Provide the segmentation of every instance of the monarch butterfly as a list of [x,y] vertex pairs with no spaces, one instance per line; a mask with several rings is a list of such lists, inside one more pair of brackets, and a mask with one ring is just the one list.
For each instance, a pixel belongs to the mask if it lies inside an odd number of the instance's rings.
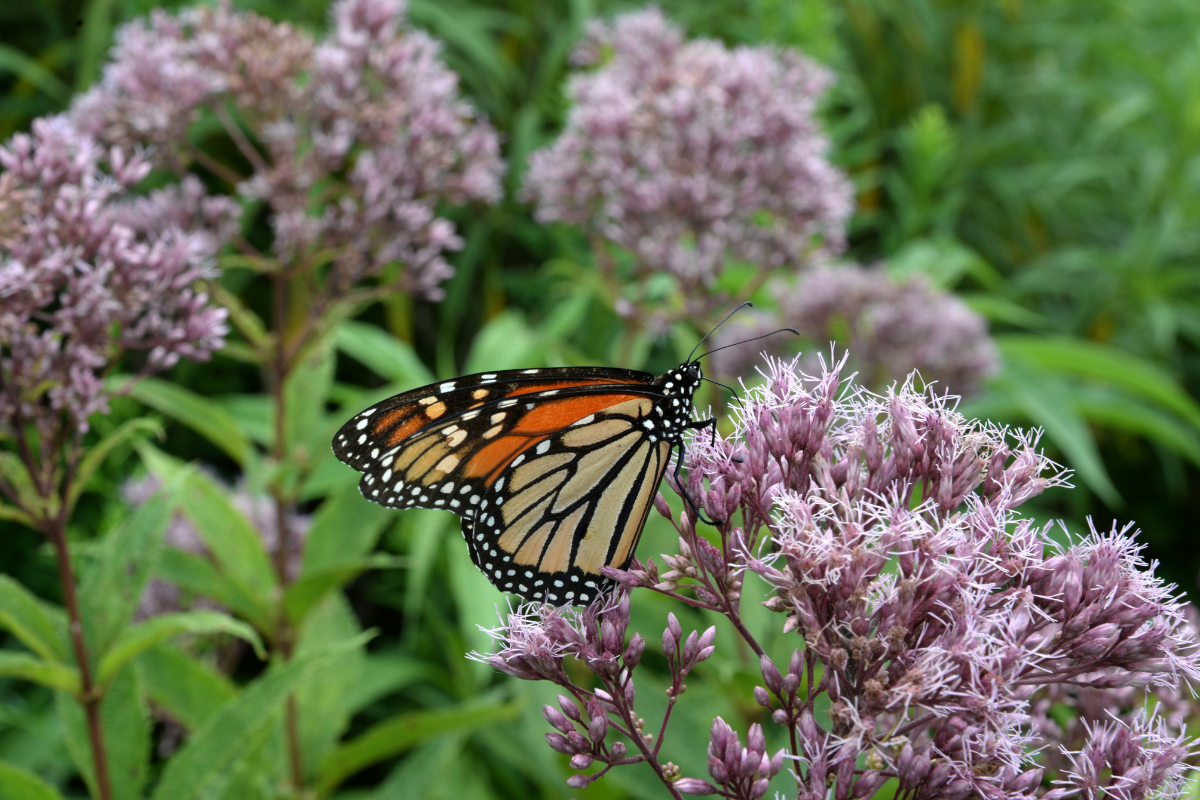
[[389,507],[442,509],[458,514],[473,563],[501,590],[556,605],[587,604],[609,584],[600,573],[604,566],[624,568],[631,558],[674,447],[682,453],[684,432],[715,426],[715,420],[692,421],[692,397],[704,377],[698,359],[687,361],[657,377],[640,371],[601,367],[543,368],[482,373],[432,384],[392,397],[355,415],[336,434],[332,447],[338,459],[364,474],[358,487],[365,498]]

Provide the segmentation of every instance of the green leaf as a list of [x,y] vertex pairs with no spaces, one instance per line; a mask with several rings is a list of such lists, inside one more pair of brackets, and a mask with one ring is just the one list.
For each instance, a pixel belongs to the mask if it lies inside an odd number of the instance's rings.
[[[140,800],[147,779],[150,750],[150,721],[136,670],[125,670],[108,686],[100,706],[100,716],[104,736],[114,800]],[[84,710],[70,695],[60,692],[56,696],[56,705],[67,749],[94,797],[99,796],[95,786],[93,763]]]
[[101,658],[121,631],[132,619],[145,586],[153,572],[162,549],[163,532],[172,515],[170,499],[161,491],[135,511],[100,542],[96,557],[83,575],[80,584],[81,607],[88,636],[89,648],[94,659]]
[[365,365],[385,379],[399,383],[410,389],[434,382],[436,378],[423,363],[409,344],[392,336],[376,326],[357,322],[345,322],[336,330],[336,345],[339,350]]
[[174,646],[164,644],[152,648],[143,653],[137,661],[141,670],[147,696],[190,730],[194,730],[204,723],[222,704],[236,696],[237,690],[228,678],[211,667]]
[[512,309],[496,316],[481,329],[475,339],[464,369],[468,373],[473,373],[508,369],[538,367],[544,365],[544,353],[538,338],[526,323],[522,315]]
[[1141,397],[1181,417],[1200,431],[1200,407],[1166,370],[1147,360],[1107,345],[1080,339],[1023,335],[998,337],[997,344],[1006,358],[1021,358],[1043,369],[1060,374],[1086,378],[1121,387],[1131,395]]
[[[221,449],[240,465],[244,464],[251,455],[252,446],[239,427],[235,419],[217,403],[169,381],[152,378],[138,380],[129,394],[142,403],[190,428]],[[128,378],[110,378],[110,385],[122,386]]]
[[0,761],[0,796],[6,800],[64,800],[63,796],[51,785],[36,775],[11,764]]
[[273,624],[273,617],[269,608],[260,605],[260,599],[247,594],[242,587],[220,572],[208,558],[173,548],[165,548],[159,561],[156,576],[177,586],[189,595],[210,599],[229,609],[238,616],[248,621],[259,630],[270,630]]
[[385,696],[421,681],[435,681],[442,677],[442,672],[433,662],[394,653],[371,653],[365,658],[360,675],[341,700],[348,714],[358,713]]
[[160,558],[156,575],[195,596],[208,598],[226,607],[261,630],[269,630],[274,623],[269,609],[260,605],[260,599],[246,593],[242,587],[218,571],[215,565],[205,557],[172,548],[165,548]]
[[261,318],[242,302],[238,296],[220,284],[213,282],[209,287],[214,299],[229,311],[229,319],[237,330],[250,344],[259,360],[272,351],[273,345],[271,336]]
[[0,574],[0,628],[6,629],[32,651],[45,659],[64,664],[73,663],[68,648],[66,615],[64,611],[37,598],[13,579]]
[[987,288],[994,288],[1003,282],[1003,277],[979,254],[954,238],[917,239],[906,244],[888,260],[887,271],[892,278],[903,280],[919,274],[926,276],[933,285],[946,289],[953,288],[964,276],[972,276]]
[[420,743],[442,734],[459,731],[467,731],[513,719],[519,712],[519,706],[514,703],[503,704],[493,700],[475,700],[449,709],[411,712],[398,715],[374,726],[362,734],[346,742],[330,754],[321,764],[318,791],[326,795],[349,777],[367,767],[400,754]]
[[0,651],[0,676],[16,678],[30,681],[52,688],[78,695],[80,688],[80,680],[78,670],[74,667],[68,666],[59,662],[46,660],[24,653],[8,651]]
[[79,30],[76,61],[76,91],[81,91],[89,87],[100,74],[100,65],[112,40],[113,12],[115,0],[91,0],[85,4]]
[[238,759],[244,748],[260,734],[262,726],[275,724],[274,714],[282,705],[289,694],[321,667],[342,654],[362,645],[366,637],[358,637],[353,641],[332,647],[319,654],[298,658],[275,668],[248,686],[237,696],[224,704],[197,729],[187,742],[165,766],[160,780],[151,796],[153,800],[190,800],[204,795]]
[[[53,516],[57,509],[52,498],[43,498],[34,485],[25,466],[16,454],[8,451],[0,451],[0,477],[14,490],[21,505],[30,511],[34,517],[45,519]],[[24,517],[30,518],[14,507],[14,512]],[[35,522],[30,519],[30,527],[38,528]]]
[[178,496],[181,508],[192,522],[217,563],[220,571],[236,585],[244,596],[253,599],[255,608],[268,616],[272,605],[272,598],[277,586],[277,578],[260,535],[251,522],[233,504],[222,488],[206,475],[194,471],[184,477]]
[[71,486],[68,502],[68,508],[73,508],[78,498],[84,490],[88,482],[110,453],[121,444],[141,437],[156,436],[161,438],[164,434],[164,429],[156,420],[147,418],[136,418],[125,422],[88,450],[80,462]]
[[368,569],[382,569],[398,567],[404,563],[403,559],[382,555],[358,559],[306,572],[297,580],[288,586],[284,593],[283,604],[289,620],[294,624],[300,624],[312,609],[331,592],[335,591]]
[[388,509],[364,499],[355,483],[344,488],[322,505],[316,515],[306,541],[302,564],[302,575],[347,562],[354,562],[371,552],[383,528],[392,517]]
[[1173,416],[1162,412],[1159,408],[1124,395],[1122,391],[1104,387],[1076,387],[1074,394],[1075,405],[1081,414],[1090,421],[1114,429],[1126,431],[1146,438],[1174,451],[1200,466],[1200,436]]
[[[300,740],[308,777],[313,777],[317,765],[334,747],[349,726],[350,716],[344,701],[347,694],[360,681],[366,656],[363,649],[355,648],[330,661],[313,674],[295,693],[298,708]],[[328,597],[305,621],[300,629],[296,650],[296,657],[319,653],[339,644],[353,641],[361,635],[361,627],[347,600],[340,593]]]
[[333,380],[334,362],[332,349],[327,343],[318,343],[312,347],[288,377],[285,385],[284,414],[284,432],[289,455],[295,457],[298,449],[304,448],[300,454],[307,463],[317,455],[330,452],[330,438],[323,435],[324,408],[328,399]]
[[9,72],[33,86],[60,104],[65,105],[70,101],[71,89],[49,70],[36,60],[17,49],[5,44],[0,44],[0,72]]
[[157,616],[126,629],[100,661],[97,672],[97,682],[103,684],[114,677],[123,666],[147,650],[176,636],[184,634],[207,634],[226,633],[239,637],[251,644],[259,658],[265,659],[266,655],[261,639],[252,627],[225,614],[208,611],[192,611]]
[[991,386],[994,390],[1008,396],[1034,424],[1043,428],[1048,436],[1065,454],[1070,465],[1092,491],[1111,507],[1119,507],[1123,502],[1105,468],[1094,439],[1086,422],[1075,408],[1071,390],[1055,375],[1023,364],[1017,359],[1008,358],[1003,372],[992,379]]

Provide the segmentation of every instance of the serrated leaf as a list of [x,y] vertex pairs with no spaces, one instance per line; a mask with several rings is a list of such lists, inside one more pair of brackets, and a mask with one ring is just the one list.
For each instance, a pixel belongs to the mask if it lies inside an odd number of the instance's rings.
[[145,651],[178,635],[187,634],[208,634],[225,633],[236,636],[250,643],[259,657],[265,659],[266,655],[261,639],[252,627],[225,614],[208,611],[193,611],[156,616],[144,622],[125,629],[106,654],[100,659],[97,674],[97,682],[102,685],[113,678],[125,665]]
[[224,490],[209,477],[199,472],[192,472],[184,477],[178,495],[181,509],[193,523],[217,564],[220,571],[236,585],[244,595],[253,599],[256,608],[268,616],[272,603],[272,597],[277,586],[277,578],[259,533],[250,521],[234,506]]
[[7,800],[65,800],[58,790],[38,776],[14,765],[0,761],[0,798]]
[[37,598],[20,584],[8,576],[0,575],[0,628],[7,630],[31,650],[43,658],[65,664],[73,663],[68,648],[66,615],[64,611]]
[[321,764],[318,790],[326,795],[348,778],[366,767],[396,756],[418,744],[439,735],[459,731],[467,731],[513,719],[520,711],[516,703],[501,703],[494,700],[469,701],[453,708],[403,713],[376,725],[337,748]]
[[229,609],[261,630],[269,630],[273,622],[268,609],[260,607],[256,598],[249,595],[237,584],[219,572],[214,564],[205,557],[172,548],[164,548],[158,564],[156,575],[193,595],[210,599]]
[[147,696],[190,730],[195,730],[224,703],[237,695],[237,689],[228,678],[203,662],[173,646],[163,644],[147,650],[138,659]]
[[403,559],[382,555],[371,557],[361,558],[306,572],[297,580],[288,586],[284,593],[283,605],[289,620],[294,624],[300,624],[314,607],[330,593],[339,589],[365,571],[372,569],[382,569],[398,567],[404,563]]
[[20,679],[38,683],[44,686],[77,695],[80,690],[79,670],[56,661],[50,661],[25,653],[6,651],[0,651],[0,676]]
[[413,388],[433,382],[436,378],[423,363],[409,344],[392,336],[376,326],[355,322],[345,322],[338,327],[336,333],[336,344],[339,350],[365,365],[383,378],[400,383],[404,388]]
[[226,703],[202,724],[163,769],[162,776],[151,796],[153,800],[190,800],[202,796],[242,754],[244,748],[260,734],[263,726],[275,723],[274,715],[291,692],[323,665],[342,654],[362,644],[364,636],[314,656],[297,658],[270,671],[247,687],[236,697]]
[[[136,670],[125,670],[108,687],[100,706],[100,716],[104,735],[110,778],[114,800],[140,800],[147,779],[150,750],[150,723]],[[99,796],[95,786],[92,756],[87,731],[87,724],[83,707],[69,695],[59,692],[56,696],[56,704],[68,751],[94,797]]]
[[303,556],[301,576],[347,562],[354,562],[372,551],[383,527],[392,519],[388,509],[374,503],[366,502],[355,484],[347,486],[323,504],[317,513],[307,538]]
[[311,461],[319,454],[329,451],[329,442],[323,435],[324,410],[333,381],[334,361],[332,350],[328,343],[319,343],[313,346],[288,377],[285,386],[284,415],[284,429],[288,452],[291,457],[301,456],[306,463]]
[[68,507],[72,509],[92,476],[111,452],[120,445],[140,437],[153,435],[161,437],[165,431],[156,420],[145,418],[136,418],[123,423],[88,450],[80,462],[68,498]]
[[154,569],[162,548],[163,532],[171,517],[171,502],[164,492],[159,492],[138,508],[99,543],[96,557],[84,573],[80,582],[81,607],[92,658],[101,658],[112,642],[133,617],[144,588]]
[[[131,396],[145,405],[185,425],[221,449],[240,465],[244,464],[251,455],[252,445],[239,428],[235,419],[217,403],[169,381],[147,377],[137,382],[130,392]],[[123,385],[126,379],[118,377],[110,379],[110,384]]]

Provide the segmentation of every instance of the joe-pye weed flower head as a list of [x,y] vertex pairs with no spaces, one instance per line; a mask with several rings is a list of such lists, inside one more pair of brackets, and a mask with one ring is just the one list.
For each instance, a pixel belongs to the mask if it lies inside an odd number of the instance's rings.
[[[291,271],[321,263],[330,267],[323,289],[327,300],[344,296],[362,279],[379,277],[388,265],[403,264],[399,275],[387,278],[389,292],[403,291],[438,300],[441,283],[453,273],[444,255],[463,246],[450,221],[436,214],[438,202],[496,201],[502,169],[496,132],[460,97],[457,78],[442,62],[439,46],[431,37],[403,25],[404,4],[398,0],[341,0],[332,6],[330,35],[319,42],[291,26],[231,8],[227,2],[170,13],[158,11],[121,29],[100,83],[75,102],[72,113],[81,126],[107,142],[153,144],[159,162],[181,169],[194,163],[225,180],[244,198],[264,201],[270,210],[274,255]],[[188,126],[206,111],[216,117],[251,169],[244,175],[195,146],[188,138]]]
[[[998,352],[988,333],[987,321],[951,293],[938,289],[920,274],[896,279],[881,265],[862,267],[850,264],[816,266],[800,275],[794,286],[781,281],[772,287],[778,310],[755,309],[721,328],[714,337],[714,347],[731,346],[712,355],[712,369],[717,375],[742,376],[754,369],[763,350],[779,356],[786,338],[746,341],[786,325],[794,328],[804,337],[821,345],[833,341],[853,355],[850,365],[856,370],[859,384],[877,389],[917,371],[925,381],[937,383],[939,390],[965,396],[976,394],[984,380],[998,369]],[[814,354],[803,360],[805,368],[820,368]]]
[[[593,238],[613,243],[633,255],[636,278],[662,272],[676,279],[693,314],[724,303],[710,288],[732,260],[752,263],[764,271],[802,266],[819,253],[840,250],[852,205],[850,182],[827,161],[828,141],[814,116],[816,102],[830,81],[826,71],[795,52],[764,47],[728,48],[713,40],[688,40],[658,9],[651,9],[592,24],[574,59],[583,69],[572,78],[567,91],[573,104],[564,131],[553,144],[531,156],[525,191],[537,204],[537,219],[582,224]],[[603,247],[596,248],[599,267],[607,267]]]
[[62,116],[36,120],[30,133],[17,134],[0,149],[0,369],[0,437],[11,440],[32,473],[37,491],[49,495],[61,448],[88,430],[88,416],[106,410],[110,394],[104,379],[125,352],[141,353],[135,368],[144,375],[170,367],[180,359],[204,360],[224,343],[226,311],[212,306],[201,284],[215,276],[215,254],[235,225],[240,209],[227,199],[208,197],[195,179],[141,197],[128,190],[147,176],[150,168],[142,152],[103,147]]
[[[754,698],[777,728],[797,797],[868,798],[890,778],[905,798],[1172,796],[1192,745],[1164,717],[1112,717],[1088,726],[1081,746],[1063,747],[1067,767],[1045,786],[1038,748],[1055,748],[1060,744],[1030,711],[1045,692],[1110,691],[1113,695],[1162,687],[1168,694],[1200,678],[1195,630],[1185,617],[1187,605],[1143,560],[1130,526],[1067,535],[1068,544],[1057,544],[1050,527],[1021,516],[1020,506],[1047,488],[1065,484],[1065,473],[1039,451],[1037,435],[967,419],[955,410],[956,399],[921,388],[914,379],[876,395],[841,379],[845,360],[808,377],[797,369],[799,361],[768,360],[764,385],[749,390],[735,413],[731,436],[712,441],[706,431],[689,442],[688,477],[682,488],[699,503],[717,531],[701,535],[689,510],[675,524],[680,534],[679,553],[663,557],[669,570],[661,572],[652,559],[608,572],[622,587],[661,593],[726,616],[758,657],[763,681]],[[750,748],[733,746],[725,723],[713,724],[708,776],[675,780],[658,755],[666,718],[654,743],[625,758],[651,762],[674,794],[719,794],[738,798],[761,798],[776,771],[766,748],[756,743],[765,734],[750,728]],[[777,634],[771,652],[792,652],[779,667],[740,614],[749,572],[766,583],[766,607],[780,615],[777,629],[795,644],[780,647]],[[618,663],[617,680],[603,679],[602,702],[619,686],[627,704],[609,703],[608,715],[636,736],[647,726],[635,710],[634,666]],[[525,642],[535,630],[560,658],[572,652],[556,627],[539,621],[537,608],[519,614]],[[509,673],[544,678],[510,668],[525,656],[510,627],[495,632],[503,644],[492,661]],[[670,660],[682,632],[672,617],[663,641]],[[554,673],[581,704],[595,696],[564,678],[569,670]],[[683,688],[682,671],[672,667],[671,707]],[[600,612],[542,611],[541,621],[570,613],[585,621]]]

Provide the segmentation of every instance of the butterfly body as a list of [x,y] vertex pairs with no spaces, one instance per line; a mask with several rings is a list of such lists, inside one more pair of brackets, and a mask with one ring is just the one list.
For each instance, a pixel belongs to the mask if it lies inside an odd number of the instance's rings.
[[659,376],[613,368],[583,367],[498,371],[437,383],[398,395],[357,414],[339,430],[332,443],[335,455],[364,474],[359,486],[365,498],[390,507],[443,509],[458,513],[473,562],[501,590],[559,605],[591,602],[607,583],[600,573],[604,566],[624,567],[631,557],[674,447],[682,448],[684,431],[705,424],[692,421],[692,397],[702,378],[698,362],[689,361]]

